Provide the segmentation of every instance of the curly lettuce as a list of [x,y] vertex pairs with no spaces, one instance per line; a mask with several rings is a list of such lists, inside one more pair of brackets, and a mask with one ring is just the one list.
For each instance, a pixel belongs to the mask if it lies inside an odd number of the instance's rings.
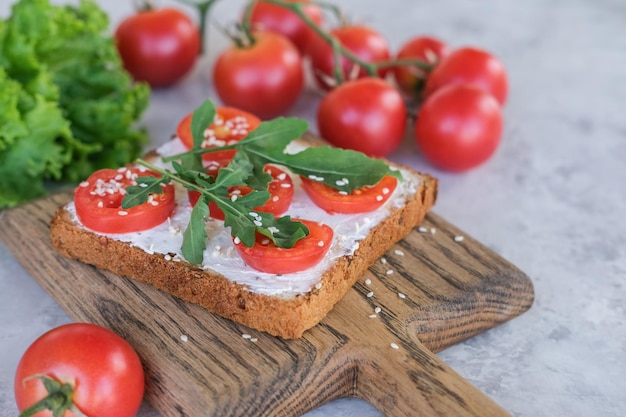
[[94,1],[83,0],[76,6],[52,6],[48,0],[21,0],[12,7],[11,15],[5,20],[0,19],[0,209],[13,206],[45,194],[48,181],[78,182],[97,169],[124,165],[139,156],[147,139],[147,132],[135,126],[148,104],[150,91],[146,84],[133,82],[131,76],[124,70],[112,37],[106,34],[109,23],[107,16]]

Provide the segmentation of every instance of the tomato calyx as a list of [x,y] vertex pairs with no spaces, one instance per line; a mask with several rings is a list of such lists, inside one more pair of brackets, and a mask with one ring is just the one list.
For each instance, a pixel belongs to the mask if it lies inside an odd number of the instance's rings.
[[73,401],[74,389],[74,385],[70,383],[62,383],[47,375],[41,374],[36,374],[24,379],[24,382],[31,379],[40,379],[49,394],[39,401],[25,409],[20,413],[19,417],[29,417],[46,410],[50,411],[54,417],[62,417],[66,411],[70,411],[78,417],[88,417],[77,408]]

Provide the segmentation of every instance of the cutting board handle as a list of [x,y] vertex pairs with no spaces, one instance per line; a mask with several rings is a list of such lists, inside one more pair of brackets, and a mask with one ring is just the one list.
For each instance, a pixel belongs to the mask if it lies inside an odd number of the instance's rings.
[[508,413],[479,390],[464,379],[418,341],[412,341],[407,343],[397,342],[371,349],[367,354],[361,357],[358,366],[357,396],[375,406],[387,417],[404,417],[409,416],[432,417],[511,417]]

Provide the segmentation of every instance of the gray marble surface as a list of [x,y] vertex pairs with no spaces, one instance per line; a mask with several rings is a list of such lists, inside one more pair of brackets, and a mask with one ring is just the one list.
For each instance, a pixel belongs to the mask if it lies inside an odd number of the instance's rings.
[[[445,362],[515,416],[609,417],[626,415],[626,312],[624,307],[626,268],[626,164],[626,3],[622,0],[525,0],[442,0],[430,2],[341,0],[345,11],[383,32],[394,48],[415,34],[433,34],[455,46],[476,45],[491,51],[502,59],[508,69],[511,85],[510,97],[505,110],[506,125],[502,144],[490,162],[464,175],[436,171],[422,159],[409,139],[392,158],[433,173],[440,178],[440,197],[435,211],[521,268],[533,279],[536,291],[535,305],[525,315],[438,354]],[[12,388],[14,371],[22,352],[39,334],[70,319],[0,244],[0,417],[16,416]],[[226,42],[214,25],[211,29],[209,51],[192,74],[175,88],[154,92],[151,106],[141,122],[149,128],[154,145],[166,140],[180,116],[213,92],[209,81],[212,63]],[[345,399],[330,403],[306,416],[381,416],[373,407],[360,400]],[[219,1],[211,18],[214,23],[225,24],[240,13],[242,0]],[[121,0],[99,1],[115,25],[130,11],[132,2]],[[309,91],[290,113],[312,120],[319,97]],[[138,417],[158,417],[158,413],[145,404]],[[0,0],[0,15],[6,16],[13,1]]]

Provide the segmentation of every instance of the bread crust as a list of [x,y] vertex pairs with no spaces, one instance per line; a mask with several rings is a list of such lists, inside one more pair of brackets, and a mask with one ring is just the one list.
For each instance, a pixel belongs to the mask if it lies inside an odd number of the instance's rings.
[[308,292],[287,298],[256,293],[216,272],[200,268],[183,261],[174,261],[161,254],[150,254],[141,249],[124,242],[94,233],[80,226],[63,206],[58,209],[51,222],[50,234],[52,245],[61,255],[78,260],[104,270],[149,284],[160,290],[186,301],[197,304],[216,314],[255,329],[287,339],[299,338],[308,329],[319,323],[371,265],[422,221],[428,210],[434,205],[437,195],[437,180],[426,174],[419,174],[422,180],[416,193],[404,206],[395,209],[362,240],[354,254],[337,259],[321,277],[321,285]]

